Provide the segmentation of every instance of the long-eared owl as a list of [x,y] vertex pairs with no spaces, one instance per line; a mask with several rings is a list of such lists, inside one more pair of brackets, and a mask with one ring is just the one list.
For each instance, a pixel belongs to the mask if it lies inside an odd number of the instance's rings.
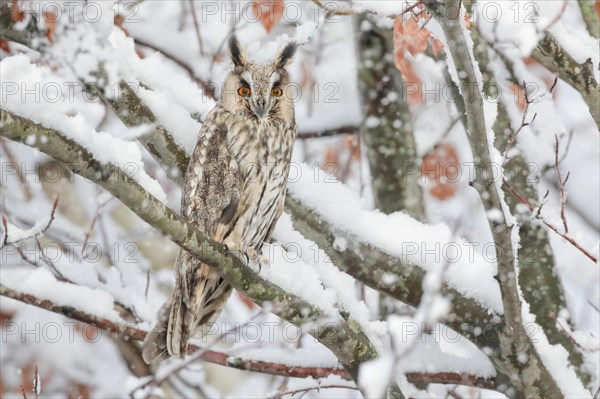
[[[187,170],[182,198],[182,213],[184,218],[197,226],[209,237],[251,257],[258,255],[264,242],[270,235],[283,209],[287,181],[296,131],[293,101],[289,94],[290,82],[285,66],[293,57],[297,49],[296,43],[292,42],[283,47],[272,63],[257,64],[250,61],[236,39],[232,37],[229,43],[230,52],[234,67],[225,80],[220,102],[206,117]],[[186,354],[189,339],[217,318],[233,289],[217,271],[190,256],[187,252],[180,250],[176,262],[176,283],[173,293],[160,310],[156,324],[144,342],[143,356],[148,363],[172,356],[182,356]]]

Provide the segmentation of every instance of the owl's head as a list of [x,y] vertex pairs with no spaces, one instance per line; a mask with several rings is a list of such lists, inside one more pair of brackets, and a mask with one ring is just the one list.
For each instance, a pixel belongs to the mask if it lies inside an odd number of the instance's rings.
[[250,61],[234,35],[229,42],[230,53],[234,68],[226,79],[222,98],[224,107],[231,112],[242,112],[257,119],[262,122],[272,122],[278,120],[288,123],[292,122],[294,118],[292,95],[289,85],[289,76],[284,67],[291,61],[298,48],[297,43],[291,42],[282,48],[272,62],[264,64],[257,64]]

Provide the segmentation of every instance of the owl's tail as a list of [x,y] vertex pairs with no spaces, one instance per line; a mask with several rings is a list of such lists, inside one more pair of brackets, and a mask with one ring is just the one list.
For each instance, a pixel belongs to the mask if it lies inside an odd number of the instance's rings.
[[206,326],[217,318],[224,306],[232,291],[232,287],[222,279],[220,275],[211,270],[209,266],[200,264],[190,272],[192,278],[177,279],[175,290],[159,311],[158,318],[155,326],[148,334],[143,344],[143,358],[148,364],[160,362],[171,356],[183,357],[187,352],[189,338],[198,332],[202,332],[203,336],[207,331]]

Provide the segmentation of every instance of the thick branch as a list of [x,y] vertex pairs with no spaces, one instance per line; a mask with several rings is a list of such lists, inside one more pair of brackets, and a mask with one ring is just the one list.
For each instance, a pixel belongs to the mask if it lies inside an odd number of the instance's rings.
[[597,39],[600,38],[600,20],[597,13],[597,2],[590,0],[578,0],[578,1],[583,18],[589,31],[590,35]]
[[[517,273],[514,261],[511,236],[512,229],[505,217],[487,219],[495,242],[498,261],[498,276],[504,306],[505,326],[501,335],[500,347],[490,356],[497,369],[510,378],[510,383],[519,389],[519,393],[509,392],[509,396],[522,395],[529,397],[561,397],[562,393],[554,380],[542,363],[522,324],[521,308],[516,277]],[[487,130],[484,117],[483,99],[480,91],[471,89],[478,86],[473,60],[470,54],[460,21],[461,0],[445,0],[443,16],[437,8],[433,10],[438,18],[447,40],[449,49],[456,68],[467,116],[467,130],[476,169],[476,176],[472,185],[479,192],[483,205],[489,215],[492,210],[504,209],[492,173],[491,145],[488,141]],[[527,354],[528,361],[524,363],[519,362],[517,354]]]
[[16,42],[26,46],[30,46],[33,37],[40,36],[38,30],[35,18],[31,18],[27,26],[22,30],[14,29],[15,21],[13,20],[12,1],[6,0],[2,0],[0,6],[0,38]]
[[405,93],[405,84],[394,62],[393,33],[391,29],[378,27],[378,16],[365,14],[356,17],[356,42],[358,61],[358,83],[364,120],[378,120],[377,124],[362,123],[361,132],[365,145],[370,168],[371,180],[375,204],[378,209],[387,214],[401,210],[419,220],[423,220],[424,216],[423,197],[419,173],[415,173],[420,167],[414,135],[412,116],[406,99],[401,97],[393,101],[387,98],[391,93]]
[[125,81],[119,82],[119,95],[115,98],[107,96],[103,88],[98,85],[87,84],[86,88],[90,93],[101,97],[103,101],[109,105],[124,124],[130,128],[145,124],[151,124],[156,126],[150,131],[138,139],[160,164],[171,179],[178,183],[182,183],[186,172],[189,159],[184,150],[179,147],[168,130],[159,124],[154,114],[141,100],[133,88]]
[[533,53],[533,57],[550,71],[558,75],[560,78],[579,92],[588,106],[591,115],[600,131],[600,87],[594,76],[594,67],[591,58],[581,64],[574,60],[562,47],[554,37],[548,34],[539,43]]
[[[296,366],[251,359],[232,355],[223,352],[206,349],[190,344],[188,348],[188,354],[200,353],[199,358],[206,362],[253,372],[289,377],[296,378],[325,378],[332,375],[337,375],[346,380],[352,379],[347,371],[341,368],[312,366]],[[38,298],[34,295],[13,290],[0,284],[0,295],[9,298],[53,312],[116,334],[125,341],[143,341],[147,333],[131,325],[121,324],[93,315],[72,307],[57,305],[51,301]],[[493,379],[482,378],[474,375],[462,374],[451,372],[438,372],[434,373],[418,372],[407,373],[407,377],[410,382],[416,384],[428,384],[432,383],[447,384],[456,384],[486,388],[493,386]]]
[[[44,127],[1,109],[2,136],[13,140],[27,143],[66,165],[70,170],[96,183],[108,191],[141,218],[199,260],[217,269],[232,286],[259,304],[272,304],[277,315],[299,326],[311,319],[322,316],[318,309],[297,297],[266,281],[256,274],[239,259],[228,251],[225,245],[211,240],[195,226],[187,223],[171,210],[147,192],[136,182],[119,168],[111,164],[103,165],[96,161],[87,150],[58,132]],[[339,323],[337,326],[329,325],[313,333],[317,339],[337,356],[339,361],[355,380],[357,377],[360,364],[379,355],[367,337],[359,330],[353,321]]]
[[[319,244],[336,266],[341,270],[374,289],[415,307],[419,305],[423,294],[422,283],[426,273],[423,268],[406,263],[371,246],[346,233],[336,229],[312,210],[289,195],[286,201],[286,210],[292,217],[294,228],[307,238]],[[450,299],[452,306],[450,313],[443,322],[472,341],[480,348],[497,347],[499,343],[497,325],[493,320],[499,318],[474,300],[463,296],[455,290],[444,284],[440,293]],[[346,243],[344,250],[339,250],[333,241],[342,236]]]
[[[537,192],[529,176],[526,159],[520,154],[509,159],[504,167],[505,178],[511,185],[503,184],[506,202],[519,221],[519,237],[522,250],[518,254],[519,276],[524,298],[529,303],[531,312],[536,315],[536,321],[543,329],[551,345],[561,344],[569,353],[569,358],[583,382],[588,382],[590,378],[583,370],[583,357],[571,340],[556,327],[555,315],[562,309],[567,308],[562,286],[555,268],[555,261],[547,230],[518,210],[519,200],[509,192],[511,187],[522,193],[524,201],[537,204]],[[483,77],[483,88],[498,87],[488,56],[488,47],[477,31],[473,30],[471,34],[474,40],[474,53]],[[511,130],[510,122],[506,107],[501,101],[498,105],[498,113],[494,127],[496,148],[508,148],[510,143],[517,135],[517,131]],[[493,97],[494,93],[483,93],[489,97]],[[513,75],[515,82],[520,80]],[[524,111],[523,122],[527,115]],[[522,122],[520,128],[526,123]]]

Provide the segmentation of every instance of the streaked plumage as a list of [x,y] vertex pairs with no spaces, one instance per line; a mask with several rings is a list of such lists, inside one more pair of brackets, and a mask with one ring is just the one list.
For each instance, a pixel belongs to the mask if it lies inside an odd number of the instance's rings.
[[[234,37],[230,43],[231,56],[235,67],[226,79],[221,101],[207,116],[200,133],[198,142],[188,166],[182,200],[182,213],[186,219],[198,225],[209,237],[226,244],[231,249],[254,255],[259,254],[264,241],[268,238],[282,212],[293,144],[296,136],[296,127],[292,100],[286,91],[290,80],[284,68],[296,51],[295,42],[285,46],[273,63],[262,65],[250,63]],[[185,356],[188,339],[218,317],[232,290],[216,271],[194,259],[184,251],[180,251],[176,263],[176,287],[170,298],[161,308],[156,325],[144,342],[144,358],[148,363],[172,356]]]

